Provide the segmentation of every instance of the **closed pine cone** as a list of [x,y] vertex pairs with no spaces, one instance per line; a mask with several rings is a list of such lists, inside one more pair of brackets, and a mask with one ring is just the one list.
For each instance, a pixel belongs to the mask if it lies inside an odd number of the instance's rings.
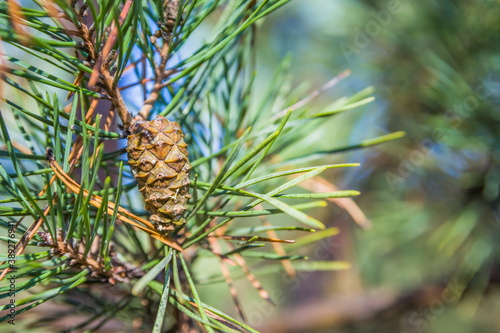
[[187,144],[183,140],[184,135],[178,123],[169,121],[161,115],[151,121],[137,121],[132,124],[128,138],[128,145],[127,149],[129,161],[134,177],[138,180],[139,190],[145,198],[145,208],[152,214],[150,218],[161,232],[167,232],[184,223],[183,214],[190,196],[189,191],[189,172],[191,166],[188,160]]

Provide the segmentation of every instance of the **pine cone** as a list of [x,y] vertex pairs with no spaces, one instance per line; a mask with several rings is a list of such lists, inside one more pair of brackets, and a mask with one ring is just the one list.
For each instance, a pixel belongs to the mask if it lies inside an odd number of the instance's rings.
[[188,160],[187,144],[183,140],[184,135],[178,123],[170,121],[159,115],[155,120],[134,122],[131,126],[127,149],[129,161],[133,173],[139,184],[139,190],[145,198],[145,208],[152,214],[150,218],[161,232],[167,232],[174,229],[176,225],[180,225],[185,222],[182,216],[186,209],[186,205],[190,197],[189,190],[189,172],[191,166]]

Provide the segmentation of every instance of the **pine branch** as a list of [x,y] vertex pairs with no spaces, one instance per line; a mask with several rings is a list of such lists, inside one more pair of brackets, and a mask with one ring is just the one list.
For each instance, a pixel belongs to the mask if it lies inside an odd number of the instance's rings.
[[[15,301],[19,315],[55,297],[68,300],[67,292],[88,291],[89,283],[122,285],[132,293],[109,306],[120,311],[111,311],[101,318],[95,316],[81,327],[96,329],[116,315],[129,324],[141,322],[140,330],[162,331],[186,328],[201,331],[256,331],[207,304],[197,291],[199,284],[225,280],[241,316],[244,300],[238,297],[233,281],[244,277],[268,303],[274,302],[260,281],[261,274],[285,268],[290,275],[299,270],[334,270],[348,268],[347,263],[307,261],[308,257],[294,252],[300,247],[338,232],[330,228],[301,238],[299,234],[326,227],[307,210],[326,206],[324,199],[348,198],[360,194],[355,191],[304,192],[296,188],[331,168],[355,167],[356,163],[311,166],[311,157],[330,158],[333,153],[376,145],[401,136],[397,133],[326,151],[315,145],[302,154],[301,140],[330,117],[371,102],[370,89],[338,102],[333,110],[309,112],[314,98],[341,81],[347,72],[306,96],[294,96],[286,89],[288,60],[281,66],[261,99],[254,84],[256,23],[288,2],[283,0],[208,1],[62,1],[32,3],[36,8],[18,6],[12,1],[0,3],[0,35],[5,46],[17,53],[3,56],[4,106],[10,110],[1,115],[2,134],[0,203],[9,205],[0,210],[0,221],[17,243],[10,266],[10,256],[1,256],[2,277],[22,266],[21,281],[15,295],[28,290],[34,295]],[[215,277],[192,270],[205,255],[222,263]],[[253,226],[248,217],[287,215],[286,224],[263,220],[263,226]],[[197,46],[190,44],[194,33],[206,33]],[[139,191],[147,192],[145,210]],[[8,298],[8,290],[0,288],[0,295]],[[297,167],[305,158],[309,166]],[[161,173],[150,172],[161,164]],[[101,295],[91,296],[99,304]],[[189,163],[194,170],[188,179]],[[118,141],[128,136],[128,144]],[[114,125],[120,119],[122,129]]]

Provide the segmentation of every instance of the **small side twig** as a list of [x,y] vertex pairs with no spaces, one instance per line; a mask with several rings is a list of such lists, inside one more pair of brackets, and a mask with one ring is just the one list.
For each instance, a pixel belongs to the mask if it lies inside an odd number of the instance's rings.
[[[152,223],[147,220],[141,218],[132,213],[120,206],[117,207],[113,202],[108,201],[106,211],[108,214],[113,215],[115,209],[118,211],[117,216],[118,219],[135,227],[147,233],[152,237],[173,248],[180,252],[184,251],[179,244],[169,236],[163,235],[156,231]],[[50,163],[50,166],[56,175],[66,186],[69,190],[78,195],[82,190],[85,197],[91,196],[89,203],[96,208],[100,208],[103,203],[103,199],[97,195],[91,194],[86,190],[81,188],[79,184],[72,179],[62,170],[61,166],[57,163],[53,157],[51,148],[48,148],[46,156]]]
[[121,262],[116,256],[116,252],[111,248],[110,254],[111,262],[111,269],[108,270],[102,260],[98,259],[98,254],[91,252],[85,255],[85,246],[83,243],[67,241],[64,238],[63,231],[59,229],[55,241],[49,233],[41,232],[38,233],[42,240],[39,246],[48,246],[52,248],[51,252],[53,256],[66,256],[70,258],[70,266],[82,269],[88,269],[90,276],[114,284],[117,282],[126,282],[134,278],[139,278],[144,274],[141,270],[130,265],[130,264]]
[[152,90],[146,98],[142,107],[134,119],[137,120],[147,120],[150,113],[155,103],[160,96],[161,89],[164,88],[163,82],[172,72],[166,70],[166,66],[169,59],[170,43],[171,38],[175,24],[179,9],[179,0],[175,0],[171,1],[165,1],[165,14],[164,12],[165,22],[159,22],[160,30],[158,30],[156,35],[161,36],[162,43],[161,47],[156,44],[157,36],[151,36],[151,41],[156,47],[160,55],[160,60],[159,64],[156,64],[154,70],[154,84]]

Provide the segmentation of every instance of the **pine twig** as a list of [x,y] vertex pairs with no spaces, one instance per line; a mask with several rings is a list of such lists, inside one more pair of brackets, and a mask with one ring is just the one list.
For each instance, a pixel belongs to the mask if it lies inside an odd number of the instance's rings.
[[[168,236],[158,233],[155,229],[153,224],[147,220],[141,218],[132,213],[120,206],[117,207],[114,203],[108,201],[106,210],[108,214],[113,215],[115,208],[118,212],[117,215],[118,219],[135,227],[147,233],[154,238],[171,247],[180,252],[183,251],[182,247]],[[73,193],[78,194],[82,190],[80,186],[65,173],[55,160],[50,149],[48,149],[47,156],[51,167],[55,174]],[[102,204],[102,198],[96,195],[92,194],[91,199],[89,203],[98,209]],[[85,198],[89,196],[89,192],[87,190],[83,190]],[[134,220],[139,221],[142,225],[134,221]]]
[[147,120],[155,102],[157,101],[160,96],[161,89],[164,88],[163,81],[174,72],[166,71],[166,66],[169,59],[169,55],[171,38],[175,25],[175,21],[179,12],[179,0],[169,1],[168,0],[163,3],[166,7],[164,15],[166,21],[161,23],[161,28],[158,32],[162,40],[162,45],[160,48],[156,43],[156,36],[152,36],[152,41],[156,48],[159,50],[160,60],[159,64],[155,64],[154,69],[154,84],[151,91],[145,100],[143,105],[136,116],[134,117],[135,121],[142,120]]

